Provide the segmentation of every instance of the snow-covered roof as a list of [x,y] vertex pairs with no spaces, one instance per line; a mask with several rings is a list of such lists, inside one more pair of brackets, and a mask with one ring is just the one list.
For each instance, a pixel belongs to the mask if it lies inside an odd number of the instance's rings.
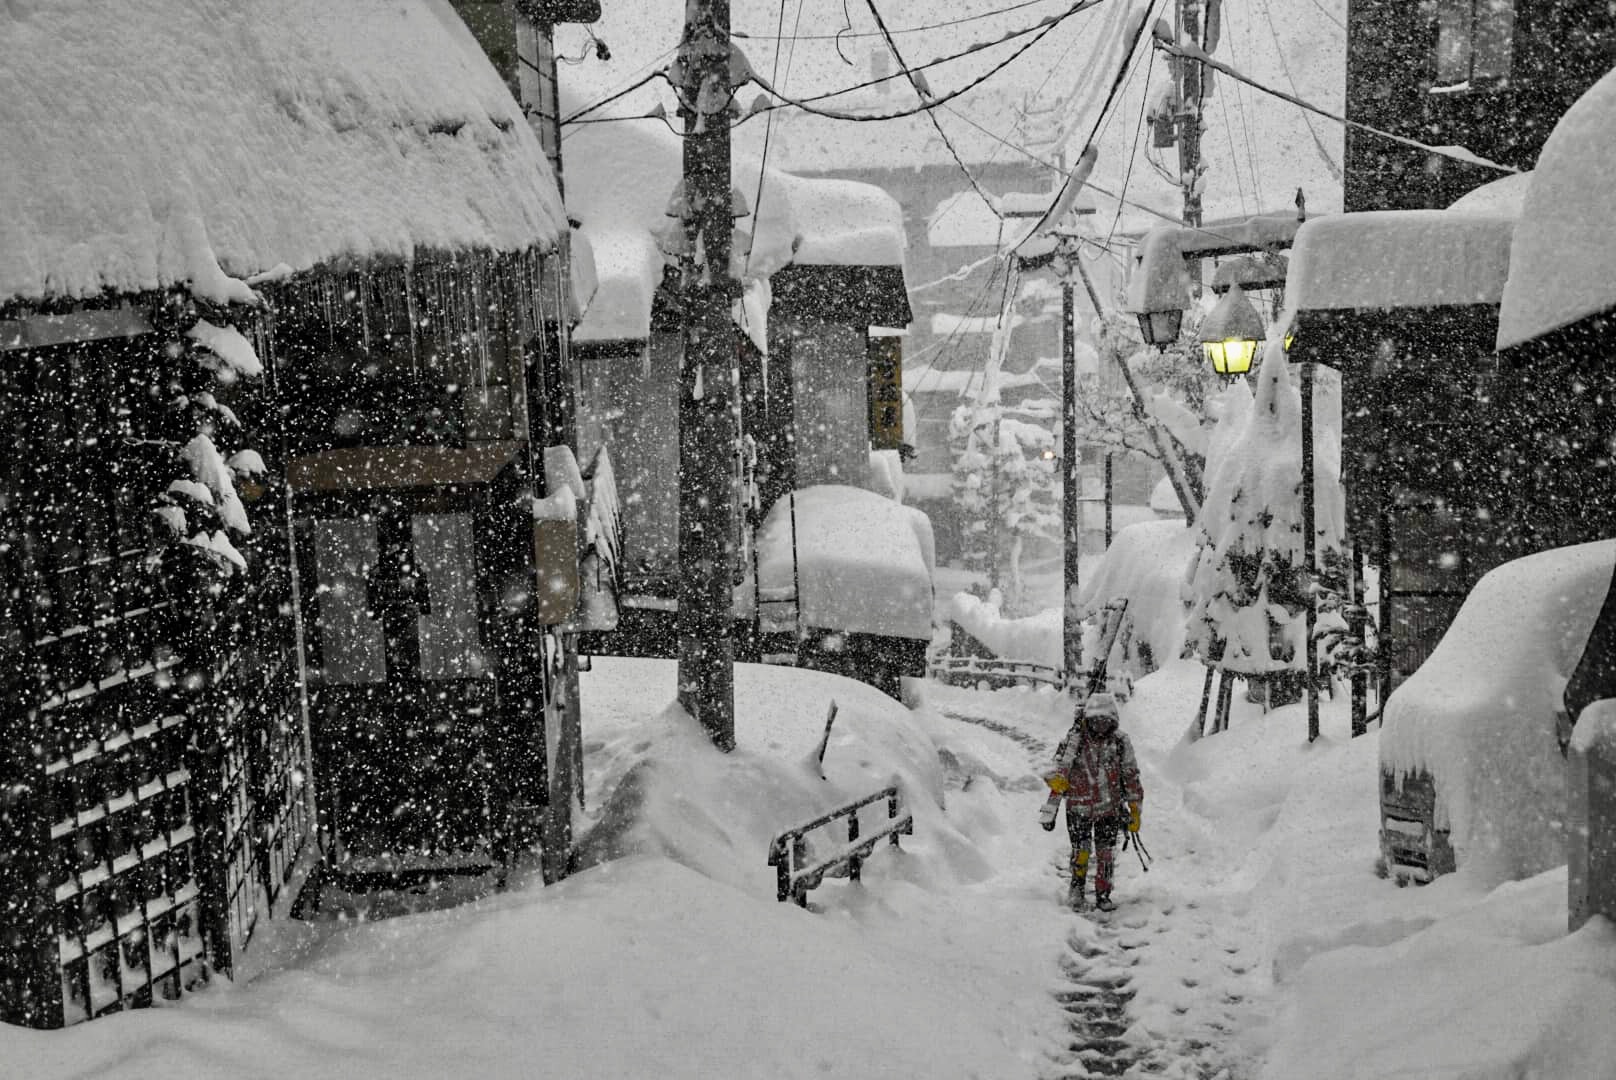
[[1522,212],[1521,241],[1512,256],[1501,309],[1497,345],[1502,350],[1616,306],[1616,184],[1616,73],[1613,69],[1584,94],[1558,122],[1539,156]]
[[1276,250],[1290,245],[1304,225],[1294,214],[1265,214],[1232,221],[1216,222],[1200,228],[1174,225],[1157,226],[1146,233],[1139,247],[1139,262],[1128,282],[1125,311],[1137,313],[1188,309],[1189,305],[1189,274],[1185,264],[1185,255],[1207,256],[1251,251]]
[[922,512],[870,491],[837,485],[818,485],[796,491],[794,511],[796,550],[794,559],[792,545],[793,506],[787,497],[775,501],[757,537],[760,592],[764,598],[790,598],[796,581],[802,627],[930,640],[934,610],[935,549],[930,519]]
[[[566,145],[569,201],[595,251],[599,292],[574,337],[582,341],[639,339],[648,335],[655,289],[665,262],[654,237],[670,228],[674,220],[667,215],[669,199],[680,178],[682,149],[679,138],[658,120],[628,121],[580,126],[569,133]],[[750,258],[737,246],[735,269],[751,280],[766,277],[785,266],[903,266],[905,243],[901,206],[879,187],[850,181],[800,178],[770,167],[760,173],[758,161],[739,154],[734,156],[733,181],[754,213],[737,221],[737,228],[752,235]]]
[[481,247],[502,251],[553,245],[567,224],[545,155],[512,96],[446,0],[287,0],[274,4],[130,0],[110,9],[98,0],[54,0],[0,7],[0,146],[0,298],[81,297],[107,289],[133,292],[225,272],[243,278],[282,264],[297,271],[340,256],[408,255],[417,249]]
[[1462,865],[1481,879],[1494,882],[1535,873],[1566,860],[1550,824],[1563,818],[1564,767],[1555,734],[1555,714],[1607,593],[1616,552],[1616,539],[1542,552],[1501,565],[1480,578],[1431,656],[1388,698],[1380,746],[1382,766],[1402,775],[1422,770],[1432,773]]
[[1532,171],[1508,174],[1471,190],[1448,206],[1449,212],[1462,213],[1476,213],[1495,216],[1506,216],[1518,219],[1522,211],[1526,194],[1531,184]]
[[1351,213],[1307,220],[1296,233],[1286,284],[1286,304],[1293,310],[1379,309],[1499,303],[1508,265],[1515,220],[1506,214],[1439,210],[1402,210]]

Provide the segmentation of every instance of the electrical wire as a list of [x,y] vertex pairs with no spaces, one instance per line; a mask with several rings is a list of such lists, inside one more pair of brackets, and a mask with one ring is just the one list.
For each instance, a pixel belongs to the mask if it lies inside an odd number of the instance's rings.
[[[998,141],[1025,157],[1070,178],[1072,172],[999,135],[957,110],[949,107],[949,111],[988,137]],[[1128,198],[1090,180],[1085,183],[1085,187],[1174,225],[1183,225],[1180,217],[1176,215]],[[1233,243],[1241,242],[1235,238],[1226,236],[1215,229],[1202,225],[1197,231],[1213,236],[1219,236]],[[1084,242],[1100,246],[1098,242],[1089,238],[1082,238]]]
[[[1253,188],[1256,204],[1259,209],[1267,203],[1263,192],[1262,179],[1258,166],[1250,126],[1247,119],[1251,94],[1250,89],[1236,82],[1233,86],[1236,97],[1236,109],[1240,117],[1243,138],[1246,150],[1247,167],[1253,182]],[[1229,37],[1231,57],[1238,61],[1235,34]],[[1227,100],[1226,94],[1222,100]]]
[[1011,32],[995,42],[979,44],[952,56],[914,67],[910,71],[917,71],[978,52],[1021,36],[1032,35],[1032,39],[1022,45],[1013,53],[988,71],[946,94],[932,96],[916,108],[881,114],[862,114],[813,107],[812,102],[835,96],[904,75],[889,76],[828,93],[801,99],[791,98],[754,76],[764,90],[777,98],[777,102],[754,109],[737,123],[742,123],[754,116],[777,108],[796,107],[815,115],[856,122],[874,122],[904,118],[937,108],[965,94],[999,73],[1023,55],[1068,18],[1106,0],[1079,0],[1059,15],[1048,17],[1035,27]]
[[[951,100],[974,88],[1018,58],[1066,19],[1105,2],[1105,0],[1075,0],[1063,13],[1050,16],[1031,26],[1010,31],[994,41],[977,43],[956,53],[945,55],[912,67],[912,71],[919,72],[961,59],[1029,35],[1035,35],[1033,40],[981,77],[940,99],[933,98],[932,108],[940,101]],[[754,116],[780,108],[795,106],[816,114],[838,119],[865,120],[895,119],[915,115],[923,109],[908,110],[888,115],[870,115],[811,109],[807,105],[906,77],[900,72],[870,79],[841,88],[796,99],[787,98],[753,74],[760,87],[780,100],[753,110],[736,123],[742,123]],[[642,87],[657,77],[666,77],[666,69],[660,68],[646,76],[561,120],[562,125],[587,122],[584,117]],[[607,122],[645,118],[645,114],[601,118]],[[669,49],[659,60],[677,51]]]
[[[594,103],[579,110],[558,122],[563,125],[579,122],[581,118],[611,103],[644,86],[659,77],[665,77],[665,69],[658,68],[627,86]],[[663,53],[664,57],[675,51],[670,49],[668,53]],[[620,116],[607,119],[627,119]]]
[[[1285,77],[1293,93],[1300,95],[1300,91],[1292,74],[1266,0],[1258,0]],[[1329,154],[1320,137],[1314,128],[1309,117],[1304,112],[1303,119],[1318,153],[1323,160],[1331,176],[1337,181],[1341,181],[1343,177],[1342,169]]]
[[[758,173],[758,179],[752,211],[754,234],[757,228],[764,196],[767,165],[773,126],[772,113],[766,123]],[[777,79],[780,60],[780,40],[777,36],[770,81]],[[786,4],[787,0],[780,0],[778,20],[778,30],[783,32]],[[752,247],[749,243],[744,261],[742,276],[749,272]],[[798,0],[797,21],[799,25],[804,0]],[[794,35],[790,42],[790,54],[794,56],[796,39]],[[788,60],[787,69],[788,80],[790,64]]]
[[[990,11],[925,25],[890,29],[890,33],[894,35],[924,32],[996,17],[1029,7],[1048,2],[1048,0],[1021,0],[1023,1]],[[862,38],[883,36],[879,31],[847,31],[832,34],[802,35],[798,40],[838,40],[848,38]],[[732,36],[752,40],[770,40],[767,35],[760,35],[739,31],[732,31]]]
[[[1002,230],[1003,215],[965,163],[954,144],[943,128],[934,110],[928,109],[926,115],[960,170],[973,188],[1000,221]],[[929,94],[903,58],[896,42],[888,31],[874,0],[866,0],[866,4],[875,20],[889,50],[914,90],[922,106],[928,102]]]
[[[1156,5],[1152,4],[1150,8],[1134,27],[1123,54],[1123,62],[1115,78],[1078,158],[1080,162],[1093,146],[1106,116],[1115,102],[1132,66],[1135,53]],[[1049,208],[1022,240],[1016,246],[1016,250],[1029,239],[1051,224],[1050,218],[1060,204],[1068,186],[1073,182],[1073,174],[1067,173],[1066,178]]]
[[[1149,100],[1149,79],[1153,66],[1154,50],[1149,50],[1147,56],[1145,82],[1133,144],[1129,156],[1120,190],[1125,197],[1131,178],[1135,158],[1138,153],[1139,140],[1143,130],[1146,107]],[[1106,237],[1106,243],[1109,244],[1113,238],[1122,213],[1122,203],[1119,196],[1116,211]]]
[[[1224,122],[1224,129],[1230,152],[1230,159],[1234,166],[1232,170],[1235,180],[1240,202],[1242,215],[1250,214],[1244,184],[1240,176],[1238,164],[1239,160],[1238,149],[1235,144],[1233,126],[1229,119],[1228,94],[1218,94]],[[1255,170],[1251,169],[1253,179],[1255,183]],[[1242,113],[1242,124],[1245,118]],[[1250,163],[1248,157],[1248,168]]]
[[[1075,35],[1050,66],[1049,70],[1034,90],[1023,98],[1024,103],[1038,98],[1055,74],[1064,64],[1079,39]],[[949,201],[928,223],[928,227],[933,227],[962,204],[961,200],[955,199]],[[985,161],[980,164],[991,166],[1004,148],[1001,144],[995,144]],[[1020,120],[1026,120],[1031,112],[1025,104],[1019,113]],[[1001,214],[1001,240],[1003,228],[1002,223],[1004,219]]]
[[1374,127],[1331,112],[1295,96],[1265,85],[1201,52],[1190,52],[1177,45],[1158,40],[1154,46],[1168,53],[1199,62],[1267,94],[1346,126],[1434,155],[1458,161],[1468,165],[1485,167],[1509,174],[1519,174],[1519,169],[1488,160],[1461,148],[1439,147]]

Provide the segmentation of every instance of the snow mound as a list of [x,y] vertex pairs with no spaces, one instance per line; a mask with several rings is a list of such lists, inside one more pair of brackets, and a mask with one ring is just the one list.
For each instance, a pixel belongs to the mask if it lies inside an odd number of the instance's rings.
[[995,589],[986,601],[965,591],[954,594],[949,605],[949,619],[1002,659],[1034,663],[1057,669],[1064,667],[1061,636],[1063,632],[1063,614],[1060,608],[1050,608],[1024,618],[1014,619],[1004,617],[1001,610],[1002,594]]
[[1565,934],[1565,874],[1557,869],[1521,883],[1501,887],[1472,908],[1389,944],[1367,943],[1310,958],[1288,990],[1282,1037],[1268,1058],[1260,1080],[1358,1080],[1365,1077],[1420,1077],[1424,1080],[1505,1080],[1516,1077],[1607,1077],[1616,1054],[1616,1028],[1608,1022],[1616,1003],[1616,931],[1606,919],[1595,919],[1574,934]]
[[1507,563],[1481,577],[1429,659],[1387,699],[1381,745],[1381,767],[1400,776],[1423,770],[1433,775],[1440,808],[1444,808],[1461,869],[1485,884],[1529,876],[1565,861],[1558,824],[1564,817],[1564,763],[1555,734],[1555,713],[1606,595],[1616,554],[1616,539],[1546,551]]
[[1615,69],[1596,82],[1560,119],[1538,158],[1521,216],[1520,240],[1512,254],[1502,300],[1497,345],[1502,350],[1616,306],[1616,188],[1609,180],[1616,172],[1616,73]]
[[7,147],[0,188],[0,298],[82,297],[108,290],[132,292],[186,282],[216,300],[244,299],[241,279],[283,264],[296,272],[337,257],[410,256],[418,250],[475,247],[504,251],[553,245],[567,223],[547,160],[513,97],[446,0],[289,0],[275,5],[202,3],[197,0],[127,0],[112,20],[99,0],[55,0],[48,4],[0,4],[0,101],[0,145]]
[[[1143,675],[1180,657],[1184,650],[1188,610],[1181,596],[1186,573],[1195,556],[1197,533],[1180,519],[1138,522],[1119,531],[1096,571],[1083,585],[1078,602],[1085,618],[1093,618],[1107,601],[1127,599],[1126,633],[1119,634],[1120,656],[1115,656],[1133,676]],[[1122,667],[1112,668],[1120,675]]]
[[934,608],[935,549],[930,520],[924,513],[873,492],[837,485],[816,485],[794,493],[795,553],[793,549],[793,499],[780,498],[771,508],[757,536],[760,592],[765,601],[797,595],[801,626],[924,640],[931,639]]

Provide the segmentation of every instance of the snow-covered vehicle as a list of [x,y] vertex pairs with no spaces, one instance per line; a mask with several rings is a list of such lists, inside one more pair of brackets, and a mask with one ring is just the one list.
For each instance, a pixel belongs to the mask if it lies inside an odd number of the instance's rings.
[[1578,705],[1603,694],[1586,687],[1602,673],[1583,669],[1603,639],[1601,618],[1616,561],[1616,539],[1545,551],[1506,563],[1482,576],[1428,660],[1388,698],[1380,744],[1382,848],[1388,871],[1400,880],[1426,881],[1461,864],[1484,880],[1495,882],[1529,876],[1564,861],[1561,829],[1565,814],[1565,749]]

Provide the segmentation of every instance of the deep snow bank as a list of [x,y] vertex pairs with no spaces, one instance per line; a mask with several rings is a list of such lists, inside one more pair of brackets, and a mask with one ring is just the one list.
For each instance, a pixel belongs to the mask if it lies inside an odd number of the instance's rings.
[[1616,541],[1602,541],[1544,552],[1507,563],[1482,576],[1431,656],[1387,701],[1381,747],[1382,766],[1400,776],[1423,769],[1434,777],[1441,812],[1445,810],[1461,869],[1486,884],[1533,875],[1565,861],[1559,825],[1564,815],[1564,764],[1555,735],[1555,713],[1607,592]]

